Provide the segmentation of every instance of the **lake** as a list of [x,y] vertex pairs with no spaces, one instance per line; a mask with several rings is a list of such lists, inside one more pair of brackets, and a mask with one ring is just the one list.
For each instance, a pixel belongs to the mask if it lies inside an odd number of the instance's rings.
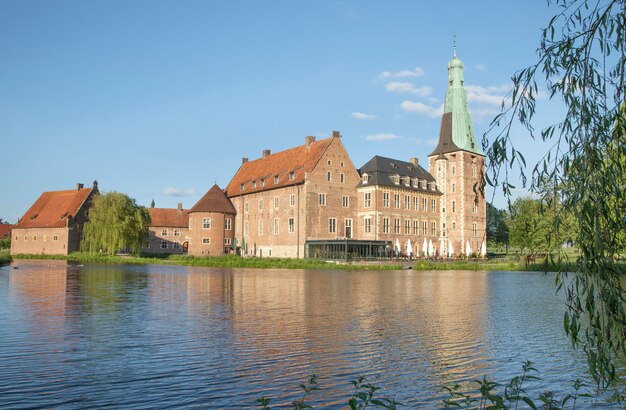
[[63,261],[17,261],[0,269],[0,408],[259,408],[255,399],[269,396],[277,409],[302,395],[298,385],[315,373],[320,388],[310,400],[324,408],[344,408],[353,390],[350,381],[362,375],[381,388],[380,396],[393,397],[410,408],[441,408],[442,385],[487,377],[505,383],[521,372],[521,363],[531,359],[542,374],[541,390],[552,389],[562,398],[575,378],[586,379],[584,355],[573,350],[563,331],[564,304],[561,295],[555,295],[554,275],[528,272],[418,271],[266,270],[157,266],[69,265]]

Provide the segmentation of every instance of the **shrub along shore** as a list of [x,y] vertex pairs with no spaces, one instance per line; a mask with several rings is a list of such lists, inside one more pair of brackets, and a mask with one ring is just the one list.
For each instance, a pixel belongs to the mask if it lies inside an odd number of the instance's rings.
[[[308,259],[267,258],[244,258],[233,255],[214,257],[197,257],[185,255],[117,255],[113,256],[79,252],[75,252],[68,255],[16,255],[12,257],[6,252],[0,252],[0,265],[10,263],[12,259],[35,259],[66,260],[71,263],[88,264],[135,264],[139,265],[150,264],[210,267],[294,269],[329,269],[352,270],[393,270],[410,269],[422,271],[431,270],[480,270],[495,271],[499,270],[516,271],[531,271],[556,270],[556,266],[537,263],[526,266],[525,262],[498,258],[493,259],[463,260],[395,259],[372,261],[331,261]],[[571,270],[576,266],[565,266],[565,270]]]

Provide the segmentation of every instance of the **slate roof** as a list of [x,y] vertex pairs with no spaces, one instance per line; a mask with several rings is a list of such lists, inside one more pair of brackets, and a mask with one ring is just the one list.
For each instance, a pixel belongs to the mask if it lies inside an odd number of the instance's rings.
[[445,154],[446,153],[463,150],[459,147],[453,142],[452,133],[452,112],[448,112],[443,114],[441,124],[439,139],[437,147],[435,149],[429,156]]
[[[396,188],[401,188],[415,191],[442,194],[438,189],[434,190],[418,186],[414,187],[413,181],[416,177],[419,181],[435,182],[435,178],[427,171],[419,165],[415,165],[409,162],[379,156],[375,156],[358,170],[361,178],[365,172],[368,176],[368,182],[364,183],[362,178],[358,187],[378,185]],[[400,184],[395,183],[391,178],[397,174],[400,178]],[[408,176],[411,180],[408,186],[403,181]]]
[[[244,163],[237,172],[226,188],[226,194],[231,197],[295,185],[304,183],[305,173],[312,171],[332,141],[333,137],[313,142],[308,146],[305,144],[269,155],[265,157]],[[275,176],[278,176],[278,183],[275,183]],[[290,173],[293,173],[293,179],[290,179]]]
[[174,208],[147,208],[151,218],[150,227],[173,227],[184,228],[188,227],[188,210],[181,210]]
[[33,228],[50,228],[65,227],[67,224],[67,219],[76,215],[94,188],[83,188],[79,189],[43,192],[41,195],[14,227],[22,229]]
[[198,212],[215,212],[231,214],[236,214],[236,211],[230,200],[218,185],[215,184],[189,211],[189,213]]

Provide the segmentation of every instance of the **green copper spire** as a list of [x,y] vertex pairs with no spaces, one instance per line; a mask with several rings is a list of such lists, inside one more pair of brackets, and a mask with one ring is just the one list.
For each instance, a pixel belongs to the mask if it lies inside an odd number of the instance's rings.
[[478,154],[484,155],[480,147],[476,142],[474,132],[472,120],[468,109],[467,100],[467,96],[464,88],[463,69],[463,62],[456,57],[456,40],[454,43],[454,57],[448,64],[448,85],[445,97],[444,114],[451,113],[451,133],[452,141],[458,148]]

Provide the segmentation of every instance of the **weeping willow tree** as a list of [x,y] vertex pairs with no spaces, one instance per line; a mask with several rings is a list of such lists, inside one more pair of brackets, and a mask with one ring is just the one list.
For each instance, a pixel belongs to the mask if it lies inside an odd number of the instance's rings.
[[[624,265],[619,260],[624,248],[624,233],[626,229],[626,150],[624,98],[625,89],[626,5],[625,0],[548,0],[548,4],[558,10],[542,32],[536,63],[516,73],[513,78],[513,89],[500,114],[495,118],[482,141],[491,165],[485,182],[499,187],[510,197],[514,184],[508,177],[519,173],[523,185],[543,197],[560,197],[565,211],[575,213],[578,224],[576,243],[579,248],[576,273],[559,272],[557,276],[558,289],[565,292],[568,308],[563,321],[565,331],[574,345],[585,351],[592,376],[601,387],[607,388],[617,382],[615,366],[623,359],[626,352],[626,297],[622,274]],[[550,147],[541,159],[527,169],[524,156],[511,135],[516,123],[522,124],[531,139],[544,141]],[[549,99],[562,102],[566,113],[547,127],[536,127],[536,99],[540,92],[546,92]],[[550,227],[556,232],[563,228],[557,216]],[[554,263],[564,261],[566,253],[556,252]]]
[[100,252],[112,255],[119,251],[129,251],[135,254],[139,253],[142,245],[148,240],[150,219],[150,215],[146,208],[137,205],[135,200],[122,193],[111,192],[97,197],[96,198],[89,212],[89,221],[85,224],[82,245],[83,251],[93,253]]

